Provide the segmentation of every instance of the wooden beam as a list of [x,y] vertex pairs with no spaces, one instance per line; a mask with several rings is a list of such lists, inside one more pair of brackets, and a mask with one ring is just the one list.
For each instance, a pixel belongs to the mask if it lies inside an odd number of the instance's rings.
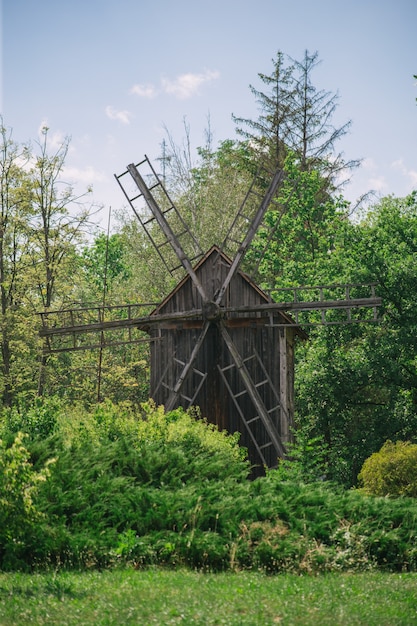
[[127,168],[138,188],[142,193],[145,200],[148,206],[158,223],[161,229],[178,258],[180,263],[187,272],[195,285],[202,298],[204,303],[207,299],[205,291],[200,281],[195,273],[191,263],[184,251],[178,239],[174,233],[160,208],[156,202],[142,177],[134,164],[129,164]]
[[269,303],[254,305],[246,305],[235,307],[225,307],[220,310],[225,313],[236,313],[269,312],[303,311],[308,311],[326,309],[341,309],[364,308],[379,307],[382,303],[382,299],[378,297],[373,297],[369,298],[362,298],[343,300],[310,301],[302,302],[295,302]]
[[40,337],[46,337],[58,335],[63,335],[116,329],[132,327],[140,328],[166,321],[177,320],[185,320],[191,318],[197,318],[202,316],[202,309],[196,309],[186,312],[176,312],[159,315],[153,315],[137,318],[114,320],[69,326],[55,327],[47,327],[43,326],[39,331]]
[[285,458],[286,450],[280,437],[272,423],[270,417],[258,391],[232,339],[222,323],[220,326],[222,336],[227,346],[231,356],[242,379],[243,383],[254,406],[273,445],[278,457]]
[[224,282],[215,299],[216,304],[220,304],[223,298],[228,286],[239,267],[250,245],[275,194],[278,187],[281,183],[284,177],[284,172],[281,170],[277,170],[274,175],[258,209],[255,216],[250,225],[245,238],[240,246],[236,255],[230,267]]

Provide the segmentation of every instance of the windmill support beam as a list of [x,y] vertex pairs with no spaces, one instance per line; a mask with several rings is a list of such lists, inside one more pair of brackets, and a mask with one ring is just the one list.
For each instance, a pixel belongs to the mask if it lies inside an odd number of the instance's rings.
[[224,325],[221,323],[221,333],[244,384],[250,398],[273,444],[278,457],[284,458],[286,454],[285,448],[271,421],[264,404],[256,388],[236,347]]
[[[75,325],[71,326],[53,327],[42,326],[39,331],[40,337],[46,337],[60,335],[68,335],[78,333],[112,330],[131,327],[144,328],[148,325],[154,323],[174,321],[182,321],[186,319],[194,319],[202,316],[202,309],[195,309],[187,312],[175,312],[167,314],[161,314],[157,317],[152,315],[144,317],[127,319],[114,320]],[[45,312],[40,315],[45,315]]]

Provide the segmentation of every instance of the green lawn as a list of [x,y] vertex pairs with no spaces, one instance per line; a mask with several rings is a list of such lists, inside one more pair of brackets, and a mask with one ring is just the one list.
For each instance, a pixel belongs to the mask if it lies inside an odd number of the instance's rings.
[[184,570],[149,569],[145,571],[125,570],[97,572],[46,574],[0,574],[0,626],[55,625],[76,626],[101,625],[191,625],[264,626],[277,624],[306,626],[311,625],[329,626],[359,624],[366,626],[411,626],[417,623],[417,574],[389,574],[375,573],[353,574],[331,574],[314,577],[290,575],[267,576],[254,573],[203,574]]

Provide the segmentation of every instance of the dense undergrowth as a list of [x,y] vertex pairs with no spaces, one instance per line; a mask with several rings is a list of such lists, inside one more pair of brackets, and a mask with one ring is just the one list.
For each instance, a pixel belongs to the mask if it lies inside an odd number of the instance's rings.
[[249,466],[237,436],[219,432],[193,414],[178,410],[165,414],[162,408],[145,403],[139,410],[127,406],[99,405],[93,413],[60,407],[54,400],[20,411],[8,411],[1,417],[0,482],[0,567],[4,570],[63,568],[113,567],[119,564],[185,566],[212,571],[246,569],[259,569],[271,573],[284,571],[302,573],[380,569],[390,571],[417,571],[417,500],[410,498],[393,499],[369,496],[325,481],[310,483],[284,480],[280,470],[268,472],[265,477],[249,480]]

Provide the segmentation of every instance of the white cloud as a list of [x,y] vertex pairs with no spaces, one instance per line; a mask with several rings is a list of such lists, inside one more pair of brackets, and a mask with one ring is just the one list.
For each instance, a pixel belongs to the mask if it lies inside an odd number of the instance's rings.
[[125,110],[117,110],[112,105],[108,105],[105,110],[106,114],[110,119],[119,121],[124,124],[130,124],[130,121],[133,115],[129,111]]
[[361,161],[361,166],[363,169],[370,170],[376,170],[377,167],[375,161],[371,157],[367,157]]
[[377,177],[370,178],[369,181],[369,188],[376,192],[382,192],[388,188],[388,186],[384,176],[375,176]]
[[154,85],[150,84],[136,84],[131,88],[130,92],[141,97],[151,99],[155,97],[158,93]]
[[380,173],[380,169],[378,165],[375,160],[371,157],[366,157],[361,163],[363,170],[366,175],[366,189],[371,190],[376,193],[381,194],[385,193],[388,188],[388,185],[385,176]]
[[180,99],[186,99],[197,93],[200,86],[207,82],[209,82],[219,77],[219,73],[217,71],[207,70],[203,73],[197,74],[188,73],[180,75],[174,81],[164,78],[162,80],[162,86],[165,93],[172,95]]
[[180,99],[187,99],[198,93],[199,88],[204,84],[216,79],[220,76],[219,71],[207,70],[202,73],[195,74],[191,73],[186,73],[178,76],[174,79],[162,78],[160,82],[160,86],[159,90],[154,84],[137,84],[132,87],[130,92],[141,97],[150,99],[155,97],[162,92]]
[[101,182],[106,179],[105,175],[101,172],[97,170],[92,166],[88,166],[84,168],[72,167],[68,166],[63,168],[63,177],[70,182],[82,183],[88,185],[89,185],[95,182]]
[[396,170],[403,176],[409,179],[411,186],[417,186],[417,170],[408,169],[404,163],[403,159],[399,159],[391,163],[392,169]]

